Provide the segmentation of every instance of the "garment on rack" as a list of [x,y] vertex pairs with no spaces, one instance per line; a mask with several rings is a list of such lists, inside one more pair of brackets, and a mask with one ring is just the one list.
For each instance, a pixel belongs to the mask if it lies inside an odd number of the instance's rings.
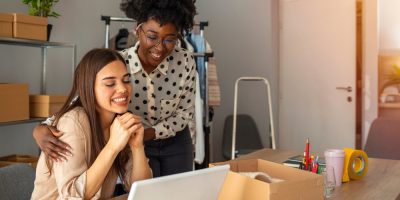
[[137,38],[135,34],[129,31],[125,28],[123,28],[118,31],[117,35],[116,35],[109,40],[109,48],[115,50],[121,50],[129,48],[135,45],[138,39]]
[[[219,84],[217,72],[216,62],[214,57],[210,57],[208,61],[208,106],[219,106],[221,103],[220,87]],[[197,34],[191,34],[187,39],[193,46],[195,52],[200,53],[209,52],[213,52],[211,47],[207,40],[203,37]],[[205,95],[205,75],[206,71],[205,66],[205,61],[204,57],[197,57],[196,61],[197,69],[199,74],[200,80],[201,97],[204,101]]]
[[219,106],[221,103],[221,99],[219,82],[218,80],[216,62],[215,57],[211,57],[210,59],[209,57],[208,68],[208,92],[209,94],[208,105],[212,107]]
[[[194,120],[193,120],[189,123],[189,127],[191,127],[191,133],[195,135],[191,137],[194,139],[195,150],[195,156],[194,161],[198,164],[199,164],[203,163],[205,156],[205,143],[204,139],[203,122],[203,109],[204,105],[199,92],[196,92],[195,103],[195,115]],[[198,73],[196,73],[196,91],[199,91],[200,86],[199,77]]]
[[[194,146],[194,151],[195,155],[194,160],[197,164],[202,164],[204,160],[205,156],[205,145],[204,141],[203,120],[203,102],[198,91],[200,91],[200,87],[199,76],[197,72],[196,75],[196,91],[197,91],[195,95],[195,114],[193,118],[188,124],[190,133],[192,137],[192,141]],[[186,47],[189,52],[194,52],[194,49],[192,45],[187,39],[188,38],[183,38],[183,41],[179,41],[178,46],[184,46],[179,42],[184,42]]]
[[[200,85],[200,90],[201,98],[204,99],[205,99],[205,78],[206,72],[205,65],[205,61],[204,57],[197,57],[196,60],[197,72],[199,73]],[[200,35],[194,34],[189,34],[188,40],[192,45],[195,51],[196,52],[200,53],[204,53],[206,49],[205,43],[205,39]]]

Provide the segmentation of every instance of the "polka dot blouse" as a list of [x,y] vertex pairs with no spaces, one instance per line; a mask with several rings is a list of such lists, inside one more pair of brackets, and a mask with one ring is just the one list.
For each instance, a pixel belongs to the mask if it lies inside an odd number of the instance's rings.
[[168,56],[149,74],[143,69],[137,53],[138,42],[134,47],[121,51],[121,55],[125,58],[125,61],[129,68],[132,75],[132,81],[133,85],[131,109],[134,113],[142,117],[145,127],[151,127],[155,129],[156,139],[163,139],[175,136],[176,132],[183,130],[192,119],[194,115],[194,109],[196,76],[196,68],[194,59],[192,54],[186,50],[179,47],[175,47],[171,54]]

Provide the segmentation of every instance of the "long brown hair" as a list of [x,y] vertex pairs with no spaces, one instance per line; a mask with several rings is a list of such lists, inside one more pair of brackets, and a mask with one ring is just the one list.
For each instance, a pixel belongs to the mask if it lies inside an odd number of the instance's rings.
[[[100,124],[99,115],[96,110],[96,102],[94,88],[97,73],[106,65],[114,61],[119,60],[125,64],[124,58],[116,51],[107,49],[102,49],[94,49],[88,52],[82,59],[75,70],[74,75],[74,80],[71,92],[70,93],[66,102],[56,115],[54,126],[56,125],[62,116],[69,111],[77,107],[82,107],[87,115],[89,120],[91,132],[91,153],[89,161],[89,166],[92,165],[95,160],[103,148],[105,147],[106,143],[102,129]],[[125,173],[124,166],[128,159],[128,149],[126,148],[119,153],[113,164],[113,167],[119,175],[123,175]]]

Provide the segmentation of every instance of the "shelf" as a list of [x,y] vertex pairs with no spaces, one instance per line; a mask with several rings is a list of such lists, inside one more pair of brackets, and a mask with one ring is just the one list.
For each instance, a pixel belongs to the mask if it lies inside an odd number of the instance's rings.
[[32,40],[13,38],[0,37],[0,44],[22,46],[27,46],[32,47],[41,48],[41,64],[42,66],[41,79],[40,94],[46,94],[46,90],[47,70],[47,52],[49,48],[71,48],[72,50],[72,65],[71,70],[72,76],[70,77],[73,77],[76,61],[76,45],[74,44],[68,43],[52,42],[36,40]]
[[400,103],[379,103],[379,108],[398,108],[396,109],[400,108]]
[[12,38],[0,37],[0,43],[4,44],[15,45],[25,46],[38,47],[68,47],[75,48],[76,46],[75,44],[65,43],[56,42],[52,42],[36,40],[30,40],[24,39]]
[[34,123],[43,121],[47,118],[30,118],[32,119],[24,120],[15,121],[5,122],[0,122],[0,126],[5,126],[14,125],[28,123]]

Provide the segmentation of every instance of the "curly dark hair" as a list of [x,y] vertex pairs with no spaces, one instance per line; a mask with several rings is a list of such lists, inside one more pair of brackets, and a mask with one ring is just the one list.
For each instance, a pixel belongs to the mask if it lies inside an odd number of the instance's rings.
[[194,22],[194,17],[196,14],[195,0],[122,0],[120,5],[120,9],[125,13],[127,17],[132,18],[139,24],[143,23],[150,19],[153,19],[160,23],[160,25],[164,25],[167,23],[171,23],[175,25],[178,30],[182,34],[190,32],[193,26]]

